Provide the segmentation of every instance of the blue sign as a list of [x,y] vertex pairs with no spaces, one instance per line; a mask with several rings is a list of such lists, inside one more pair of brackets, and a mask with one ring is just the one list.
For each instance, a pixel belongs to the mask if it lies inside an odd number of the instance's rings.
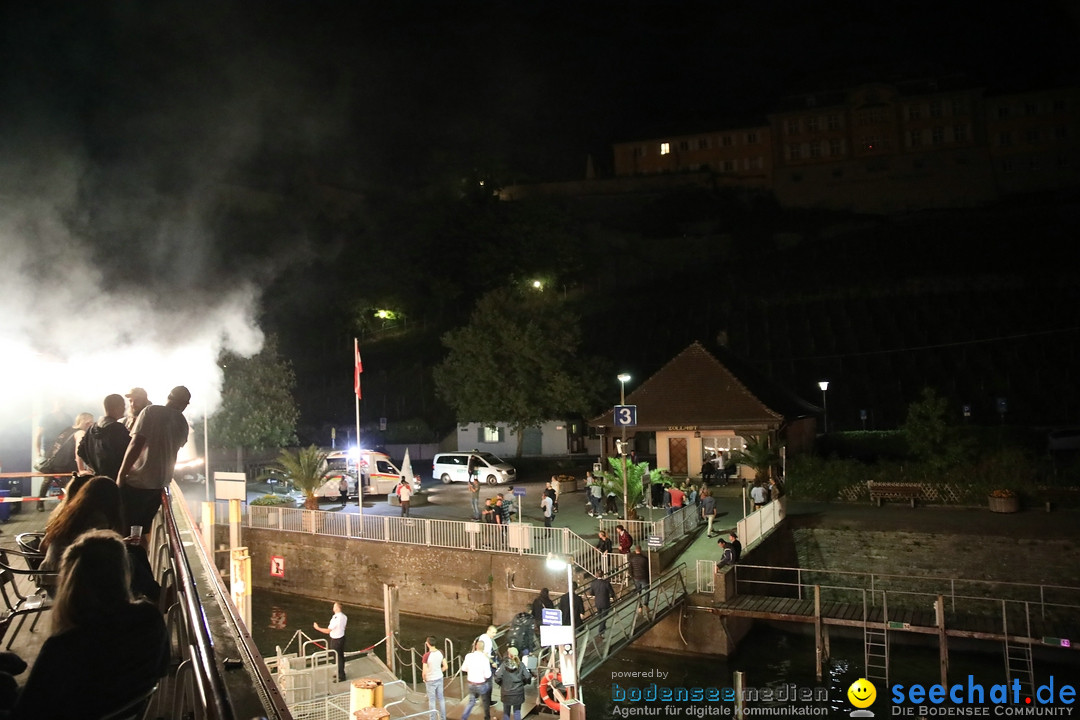
[[614,422],[617,427],[628,427],[637,426],[636,415],[637,410],[636,405],[616,405],[614,409]]
[[555,625],[560,626],[563,624],[562,617],[562,611],[559,609],[543,608],[542,610],[541,625]]
[[526,487],[513,487],[513,495],[516,497],[522,497],[526,496]]

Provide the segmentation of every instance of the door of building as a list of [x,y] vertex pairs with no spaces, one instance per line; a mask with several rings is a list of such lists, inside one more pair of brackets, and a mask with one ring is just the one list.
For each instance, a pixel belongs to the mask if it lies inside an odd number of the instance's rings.
[[686,437],[672,437],[668,439],[669,447],[669,460],[670,466],[669,471],[674,476],[686,476],[688,473],[688,465],[687,442]]

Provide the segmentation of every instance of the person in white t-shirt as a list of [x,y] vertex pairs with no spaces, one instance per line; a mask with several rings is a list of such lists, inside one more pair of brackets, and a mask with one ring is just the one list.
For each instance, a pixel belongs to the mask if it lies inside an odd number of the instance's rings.
[[466,676],[470,698],[460,720],[467,720],[478,699],[481,701],[483,706],[483,717],[487,720],[490,716],[490,695],[492,670],[490,656],[485,654],[483,644],[479,639],[474,643],[473,652],[466,655],[462,662],[461,671]]
[[410,503],[413,492],[411,484],[407,479],[403,477],[397,489],[397,493],[399,498],[401,509],[401,513],[402,517],[408,517],[410,510]]
[[438,712],[440,720],[446,720],[446,708],[444,694],[444,674],[447,670],[447,662],[442,654],[435,646],[435,636],[428,636],[425,641],[425,652],[423,656],[422,674],[429,703],[430,712]]
[[348,620],[347,616],[343,612],[341,602],[335,602],[333,606],[333,614],[328,627],[320,627],[316,621],[313,625],[315,630],[329,636],[328,649],[336,651],[337,655],[337,678],[338,682],[346,681],[345,668],[345,632]]

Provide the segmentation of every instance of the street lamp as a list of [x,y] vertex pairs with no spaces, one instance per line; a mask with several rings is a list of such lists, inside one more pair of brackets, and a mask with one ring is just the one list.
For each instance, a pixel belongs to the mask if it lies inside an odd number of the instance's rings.
[[[620,453],[622,460],[623,500],[623,511],[624,519],[629,518],[628,497],[628,482],[626,456],[626,424],[621,425],[621,436]],[[620,382],[620,405],[625,406],[625,385],[632,377],[626,373],[621,373],[616,377]]]
[[818,382],[818,384],[823,396],[824,433],[827,433],[828,429],[827,420],[827,407],[826,394],[829,384],[829,380],[823,380]]
[[569,699],[575,697],[576,675],[577,670],[576,657],[576,624],[575,620],[576,598],[574,594],[573,575],[573,561],[570,556],[548,553],[546,561],[546,565],[549,569],[558,570],[565,568],[569,600],[568,606],[570,615],[569,622],[571,630],[570,649],[568,654],[571,672],[566,671],[565,662],[563,662],[562,675],[563,684],[567,686]]

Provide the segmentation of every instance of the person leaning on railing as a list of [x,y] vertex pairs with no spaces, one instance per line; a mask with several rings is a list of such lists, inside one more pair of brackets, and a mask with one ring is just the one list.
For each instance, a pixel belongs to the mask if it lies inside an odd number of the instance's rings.
[[127,548],[117,533],[105,529],[84,533],[65,552],[62,559],[55,602],[52,611],[53,632],[45,641],[23,689],[9,716],[15,720],[48,720],[66,718],[95,718],[121,707],[153,688],[168,669],[169,657],[168,635],[162,615],[152,603],[133,600],[130,589],[130,573]]

